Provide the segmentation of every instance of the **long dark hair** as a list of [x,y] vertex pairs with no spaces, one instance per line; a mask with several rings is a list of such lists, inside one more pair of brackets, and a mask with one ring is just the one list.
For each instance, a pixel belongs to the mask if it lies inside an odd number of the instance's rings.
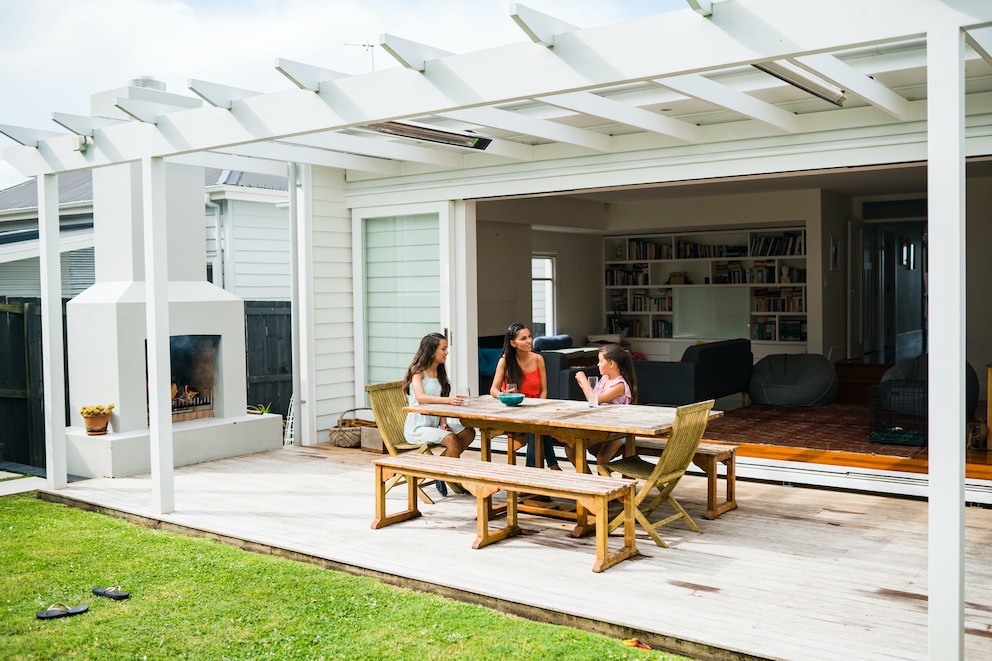
[[[432,363],[436,352],[442,340],[447,340],[443,334],[434,332],[427,335],[422,338],[418,349],[406,373],[404,380],[404,392],[408,394],[413,375],[425,371]],[[441,386],[441,397],[447,397],[450,392],[450,384],[447,377],[444,363],[439,363],[437,367],[437,377]]]
[[618,344],[613,343],[605,345],[600,349],[599,353],[603,355],[606,360],[616,362],[621,375],[630,388],[632,397],[631,404],[637,404],[637,380],[631,353]]
[[517,353],[516,348],[512,346],[512,342],[522,330],[528,328],[524,325],[519,323],[513,323],[508,328],[505,335],[503,347],[504,367],[504,383],[511,383],[522,384],[523,372],[517,360]]

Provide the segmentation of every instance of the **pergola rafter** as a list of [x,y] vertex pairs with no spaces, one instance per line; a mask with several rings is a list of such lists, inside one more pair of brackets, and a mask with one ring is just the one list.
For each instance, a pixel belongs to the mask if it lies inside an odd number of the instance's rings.
[[[977,22],[962,8],[931,4],[925,12],[897,12],[895,0],[856,4],[861,20],[844,22],[845,44],[837,44],[829,28],[839,21],[837,7],[809,6],[803,24],[790,24],[788,35],[779,30],[774,1],[717,2],[708,18],[690,10],[649,17],[617,25],[558,33],[570,25],[519,5],[510,8],[514,18],[530,36],[529,41],[468,55],[453,55],[399,38],[385,38],[410,68],[385,70],[350,77],[329,69],[281,59],[275,63],[296,88],[263,94],[195,80],[190,87],[214,106],[189,108],[200,100],[151,90],[118,105],[147,123],[139,129],[137,123],[70,122],[93,142],[84,153],[76,149],[79,143],[42,133],[30,146],[9,148],[6,158],[26,174],[64,171],[156,156],[173,156],[273,140],[290,142],[306,135],[331,134],[370,123],[406,119],[429,121],[440,118],[495,130],[497,140],[485,154],[528,160],[535,158],[534,141],[564,142],[601,152],[612,150],[607,132],[566,126],[567,114],[560,121],[526,121],[500,106],[531,100],[640,131],[651,131],[691,143],[701,141],[698,126],[611,98],[596,91],[649,80],[741,116],[751,118],[787,132],[798,130],[793,113],[702,75],[761,61],[792,59],[832,80],[896,118],[907,118],[907,100],[824,52],[866,44],[917,38],[935,26]],[[324,149],[454,169],[463,167],[463,155],[455,148],[397,143],[363,136],[371,144],[363,150],[352,139],[347,147],[318,145]],[[981,53],[988,40],[988,28],[973,30],[968,40]],[[300,149],[293,160],[307,162],[318,154]],[[638,55],[632,58],[629,43],[639,43]]]

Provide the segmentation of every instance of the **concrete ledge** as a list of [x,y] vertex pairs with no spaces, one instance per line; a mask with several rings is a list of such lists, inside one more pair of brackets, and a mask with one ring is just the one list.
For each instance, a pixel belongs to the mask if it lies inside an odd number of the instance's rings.
[[[282,447],[282,418],[278,415],[247,415],[234,418],[209,418],[177,423],[172,426],[174,466],[178,467],[275,449]],[[66,428],[67,466],[69,474],[90,478],[101,477],[121,477],[150,472],[150,434],[148,430],[108,434],[101,436],[88,436],[82,427]]]

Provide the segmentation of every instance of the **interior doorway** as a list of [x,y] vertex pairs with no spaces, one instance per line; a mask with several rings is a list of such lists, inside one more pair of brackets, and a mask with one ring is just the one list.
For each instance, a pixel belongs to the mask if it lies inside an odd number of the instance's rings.
[[926,351],[927,343],[926,313],[925,242],[927,224],[925,219],[873,222],[866,220],[863,228],[862,241],[862,315],[863,361],[872,364],[892,364],[917,356]]

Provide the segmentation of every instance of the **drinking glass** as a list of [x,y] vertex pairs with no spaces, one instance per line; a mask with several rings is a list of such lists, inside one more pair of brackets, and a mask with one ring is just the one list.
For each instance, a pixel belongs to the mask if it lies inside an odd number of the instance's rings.
[[588,399],[588,403],[589,407],[598,407],[598,394],[595,389],[598,381],[598,377],[590,376],[588,378],[588,382],[591,389],[590,394]]
[[462,405],[465,406],[469,405],[469,401],[471,396],[470,388],[463,388],[458,391],[458,394],[464,397],[462,401]]
[[503,392],[510,393],[517,393],[517,385],[514,383],[504,383]]

